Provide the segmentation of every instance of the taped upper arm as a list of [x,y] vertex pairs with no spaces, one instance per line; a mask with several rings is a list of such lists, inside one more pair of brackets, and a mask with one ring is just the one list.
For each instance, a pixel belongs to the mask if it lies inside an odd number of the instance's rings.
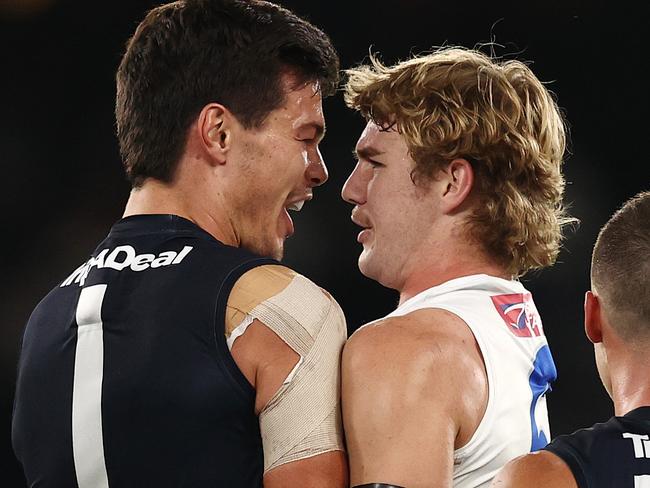
[[342,425],[340,414],[340,354],[347,335],[344,315],[334,299],[308,279],[283,266],[269,265],[256,268],[243,275],[234,287],[228,302],[225,333],[233,333],[242,317],[249,317],[271,330],[294,351],[300,356],[300,362],[292,372],[290,381],[285,381],[260,413],[260,426],[264,450],[265,472],[288,463],[331,451],[343,450]]
[[579,488],[573,475],[567,464],[561,458],[548,451],[542,450],[537,452],[518,457],[505,465],[493,480],[491,487],[496,488]]

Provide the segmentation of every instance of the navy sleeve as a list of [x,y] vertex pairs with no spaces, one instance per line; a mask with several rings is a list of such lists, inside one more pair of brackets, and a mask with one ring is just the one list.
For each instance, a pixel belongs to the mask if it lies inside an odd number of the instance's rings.
[[548,451],[556,455],[566,463],[571,471],[577,483],[579,488],[589,488],[590,485],[587,479],[585,467],[585,461],[581,454],[568,440],[568,436],[560,436],[545,447],[543,449]]

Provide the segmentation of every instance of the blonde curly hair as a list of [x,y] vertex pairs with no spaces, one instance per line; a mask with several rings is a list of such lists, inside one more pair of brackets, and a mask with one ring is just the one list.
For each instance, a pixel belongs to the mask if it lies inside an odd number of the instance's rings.
[[388,67],[381,63],[374,55],[370,56],[371,63],[346,71],[345,101],[350,108],[360,111],[363,116],[386,128],[393,127],[403,136],[416,165],[412,175],[414,182],[429,181],[455,158],[464,158],[471,163],[476,176],[473,191],[479,200],[468,222],[469,235],[504,266],[512,276],[520,276],[528,271],[552,265],[557,257],[562,238],[562,226],[576,220],[567,216],[563,206],[564,179],[561,170],[566,142],[565,123],[553,96],[526,65],[516,60],[498,61],[476,50],[456,47],[447,47]]

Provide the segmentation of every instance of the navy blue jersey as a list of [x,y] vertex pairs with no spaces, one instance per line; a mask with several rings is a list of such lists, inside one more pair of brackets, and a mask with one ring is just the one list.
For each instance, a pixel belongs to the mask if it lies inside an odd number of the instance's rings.
[[650,488],[650,406],[638,408],[621,417],[612,417],[608,422],[596,424],[591,428],[579,430],[570,435],[559,436],[544,448],[560,457],[571,469],[579,488]]
[[26,326],[19,365],[12,429],[13,445],[30,487],[261,487],[263,469],[263,454],[258,419],[254,411],[255,392],[231,358],[224,335],[224,315],[230,289],[238,278],[253,267],[276,262],[221,243],[189,221],[172,215],[141,215],[121,219],[88,260],[45,297],[35,309]]

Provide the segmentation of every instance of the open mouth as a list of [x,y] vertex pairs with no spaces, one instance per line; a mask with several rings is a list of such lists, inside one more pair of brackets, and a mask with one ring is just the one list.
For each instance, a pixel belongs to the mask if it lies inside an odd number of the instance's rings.
[[300,212],[304,205],[307,200],[311,199],[311,196],[307,196],[302,199],[293,201],[285,205],[282,212],[285,222],[285,229],[284,234],[285,238],[290,237],[294,232],[294,225],[291,216],[289,215],[289,211],[294,212]]
[[288,210],[295,211],[299,212],[303,207],[305,202],[305,200],[299,200],[301,201],[294,202],[285,207]]

